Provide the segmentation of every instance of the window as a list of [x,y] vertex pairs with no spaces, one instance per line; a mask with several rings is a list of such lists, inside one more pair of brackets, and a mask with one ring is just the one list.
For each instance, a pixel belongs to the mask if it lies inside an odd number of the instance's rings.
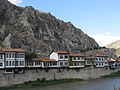
[[60,55],[60,59],[63,59],[63,57],[64,56]]
[[100,64],[103,65],[103,63]]
[[65,62],[66,67],[68,64],[68,62]]
[[78,60],[80,60],[80,57],[78,57]]
[[[40,62],[38,61],[34,63],[36,64],[34,65],[40,65]],[[24,61],[22,61],[23,63],[23,67],[24,65]]]
[[41,65],[41,62],[38,62],[39,65]]
[[8,61],[6,61],[6,66],[8,66]]
[[107,62],[104,63],[107,64]]
[[74,62],[74,66],[79,66],[79,62]]
[[65,55],[65,59],[68,59],[68,57],[69,56]]
[[32,66],[33,66],[33,62],[29,62],[29,65]]
[[12,58],[15,58],[15,54],[12,54]]
[[76,60],[76,57],[73,57],[74,60]]
[[12,66],[15,66],[15,61],[12,61]]
[[49,66],[49,63],[48,62],[44,62],[44,66]]
[[4,71],[6,72],[4,73],[14,73],[12,69],[8,69]]
[[11,61],[9,61],[9,66],[11,66]]
[[53,65],[57,65],[57,62],[53,62]]
[[53,66],[53,62],[50,62],[50,66]]
[[37,65],[37,62],[35,62],[35,65]]
[[60,66],[63,66],[63,62],[60,62]]
[[84,66],[84,62],[79,63],[82,65],[80,66]]
[[25,57],[24,54],[21,54],[21,58],[24,58]]
[[9,56],[7,52],[6,54],[6,58],[9,58]]
[[22,62],[20,60],[20,66],[22,66]]
[[4,66],[3,65],[3,63],[0,63],[0,67]]
[[0,59],[3,59],[3,55],[0,55]]
[[87,64],[90,64],[90,61],[87,61]]
[[99,62],[101,59],[102,58],[99,58]]
[[15,64],[16,64],[17,67],[18,65],[18,61],[17,60]]
[[9,54],[9,58],[12,58],[12,54],[10,52]]
[[19,58],[18,52],[16,55],[16,58]]
[[83,57],[80,57],[81,60],[83,60]]

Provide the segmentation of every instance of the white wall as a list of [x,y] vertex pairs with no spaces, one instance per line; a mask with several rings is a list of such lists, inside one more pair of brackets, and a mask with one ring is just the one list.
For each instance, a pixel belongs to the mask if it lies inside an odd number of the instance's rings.
[[[7,68],[20,67],[25,67],[25,53],[20,53],[22,52],[18,53],[20,52],[15,53],[17,52],[5,52],[5,61],[8,61],[8,66],[6,66]],[[18,61],[18,65],[16,66],[15,64],[17,63],[15,61]],[[12,65],[12,62],[14,61],[14,65]],[[9,65],[9,62],[11,62],[11,65]],[[22,64],[19,63],[22,62]],[[22,54],[22,58],[21,56]],[[18,57],[18,55],[19,55],[19,56]]]
[[58,61],[58,53],[52,52],[50,55],[50,59],[54,59]]

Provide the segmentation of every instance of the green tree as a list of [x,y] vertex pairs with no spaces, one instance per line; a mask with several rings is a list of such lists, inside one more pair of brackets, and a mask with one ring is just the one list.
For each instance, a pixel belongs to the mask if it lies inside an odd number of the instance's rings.
[[36,54],[32,52],[27,52],[25,56],[26,60],[31,60],[33,58],[37,58],[37,54]]

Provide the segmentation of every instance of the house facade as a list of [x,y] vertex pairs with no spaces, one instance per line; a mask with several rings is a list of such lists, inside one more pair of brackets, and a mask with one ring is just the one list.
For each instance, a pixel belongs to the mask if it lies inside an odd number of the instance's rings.
[[69,57],[69,68],[78,68],[85,67],[85,56],[81,54],[70,54]]
[[34,58],[31,60],[27,60],[26,63],[26,67],[31,68],[51,68],[58,67],[58,61],[53,59],[51,59],[47,57],[43,57],[41,58]]
[[69,67],[69,53],[64,51],[53,51],[50,55],[50,59],[53,59],[58,61],[58,67]]
[[[0,50],[1,52],[0,57],[1,55],[0,64],[1,62],[1,67],[4,68],[6,73],[8,72],[12,72],[17,71],[15,72],[19,71],[19,70],[22,71],[19,69],[18,71],[18,67],[19,68],[24,68],[25,66],[25,51],[22,49],[2,49]],[[15,69],[17,70],[12,70]]]
[[0,69],[4,68],[5,67],[5,63],[3,62],[5,62],[4,57],[5,59],[5,54],[1,52],[0,55]]
[[117,62],[115,58],[108,58],[107,61],[108,59],[108,64],[110,68],[114,69],[117,68]]
[[97,54],[94,56],[95,62],[95,67],[107,67],[108,65],[107,56],[105,55],[101,55]]
[[26,60],[26,67],[29,68],[41,68],[42,67],[41,63],[41,59],[39,58],[34,58],[31,60]]
[[95,61],[94,57],[90,56],[86,56],[85,59],[85,66],[94,66],[95,65]]
[[45,59],[41,59],[42,68],[57,68],[58,66],[58,61],[54,59],[51,59],[47,58]]

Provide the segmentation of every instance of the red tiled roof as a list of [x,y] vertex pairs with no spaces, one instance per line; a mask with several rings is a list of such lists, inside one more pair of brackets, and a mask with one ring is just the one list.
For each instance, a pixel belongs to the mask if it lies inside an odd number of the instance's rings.
[[86,60],[94,60],[94,57],[93,57],[87,56],[89,57],[85,57]]
[[40,60],[41,62],[41,58],[32,58],[32,60],[36,60],[39,61]]
[[68,54],[68,52],[64,51],[53,51],[56,53]]
[[68,56],[83,56],[85,55],[79,54],[71,54]]
[[51,59],[46,59],[44,60],[44,59],[40,61],[47,62],[59,62],[57,60]]
[[5,49],[1,49],[1,51],[6,52],[25,52],[25,50],[21,49],[11,49],[3,48]]
[[46,59],[49,59],[49,57],[43,57],[39,58],[44,60]]
[[109,62],[115,62],[117,60],[113,58],[110,58],[106,60]]
[[40,58],[34,58],[31,60],[36,60],[46,62],[56,62],[58,61],[54,59],[50,59],[47,57],[44,57]]
[[97,54],[95,56],[103,57],[107,57],[107,55],[103,55]]
[[114,59],[119,62],[120,62],[120,58],[112,58]]

